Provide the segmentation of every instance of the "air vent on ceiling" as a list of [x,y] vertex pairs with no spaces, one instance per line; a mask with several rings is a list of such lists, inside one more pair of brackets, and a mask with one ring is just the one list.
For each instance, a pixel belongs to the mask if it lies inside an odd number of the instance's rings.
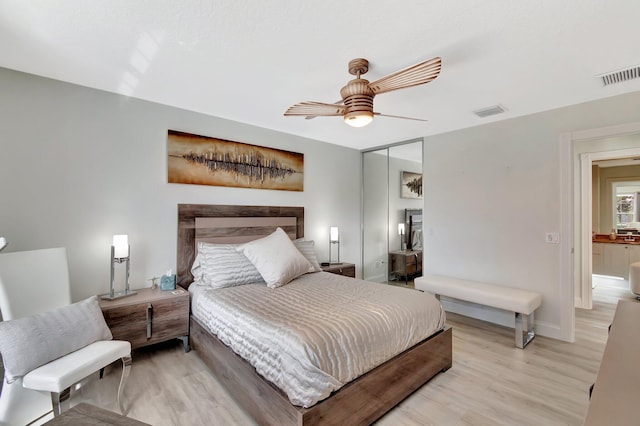
[[603,74],[597,76],[601,81],[604,86],[610,85],[638,78],[640,78],[640,66],[636,66],[628,68],[622,70],[611,72]]
[[485,108],[474,111],[472,112],[475,114],[479,117],[483,118],[494,115],[503,113],[507,110],[506,109],[500,105],[497,105]]

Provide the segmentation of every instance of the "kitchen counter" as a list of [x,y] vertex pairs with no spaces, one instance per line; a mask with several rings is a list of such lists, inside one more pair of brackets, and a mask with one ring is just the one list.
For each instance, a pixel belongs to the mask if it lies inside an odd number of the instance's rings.
[[635,241],[625,241],[626,235],[620,235],[614,240],[610,240],[608,234],[598,234],[592,241],[592,274],[612,276],[628,280],[630,267],[632,263],[640,262],[640,236],[635,236]]
[[616,240],[611,240],[608,234],[597,234],[592,240],[592,242],[597,243],[617,244],[621,244],[640,245],[640,236],[637,235],[633,237],[632,236],[633,240],[626,240],[626,235],[618,235]]

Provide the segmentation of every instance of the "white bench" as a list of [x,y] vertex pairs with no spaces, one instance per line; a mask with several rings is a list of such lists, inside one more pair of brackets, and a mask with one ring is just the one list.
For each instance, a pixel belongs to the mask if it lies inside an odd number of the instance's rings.
[[442,296],[470,302],[513,312],[515,313],[515,343],[517,347],[522,349],[535,337],[534,326],[534,312],[541,304],[541,297],[539,293],[502,286],[437,275],[425,275],[414,280],[416,289],[434,294],[438,299]]

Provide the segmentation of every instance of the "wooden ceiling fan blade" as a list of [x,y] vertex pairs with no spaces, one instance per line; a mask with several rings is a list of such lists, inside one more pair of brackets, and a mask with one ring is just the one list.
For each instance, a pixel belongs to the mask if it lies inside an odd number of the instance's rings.
[[431,59],[414,65],[386,76],[369,84],[369,86],[376,95],[382,93],[427,83],[438,77],[441,69],[441,57],[436,57]]
[[[310,120],[315,118],[318,116],[316,115],[310,115],[305,117],[306,120]],[[333,103],[335,104],[333,105],[339,105],[343,106],[343,101],[342,99]]]
[[318,102],[302,102],[289,107],[288,110],[283,114],[286,116],[303,116],[307,117],[316,116],[343,116],[345,112],[345,106]]
[[401,116],[392,115],[375,112],[374,111],[374,115],[379,116],[381,116],[393,118],[404,119],[417,121],[428,122],[429,120],[424,119],[416,118]]

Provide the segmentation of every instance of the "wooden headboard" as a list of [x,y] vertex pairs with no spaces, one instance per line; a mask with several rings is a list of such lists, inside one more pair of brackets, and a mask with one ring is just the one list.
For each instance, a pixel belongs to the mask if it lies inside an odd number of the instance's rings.
[[280,226],[292,239],[304,237],[304,207],[253,206],[212,205],[196,204],[178,204],[177,274],[177,284],[187,289],[193,280],[190,270],[196,255],[196,244],[201,241],[217,243],[241,243],[267,236]]

